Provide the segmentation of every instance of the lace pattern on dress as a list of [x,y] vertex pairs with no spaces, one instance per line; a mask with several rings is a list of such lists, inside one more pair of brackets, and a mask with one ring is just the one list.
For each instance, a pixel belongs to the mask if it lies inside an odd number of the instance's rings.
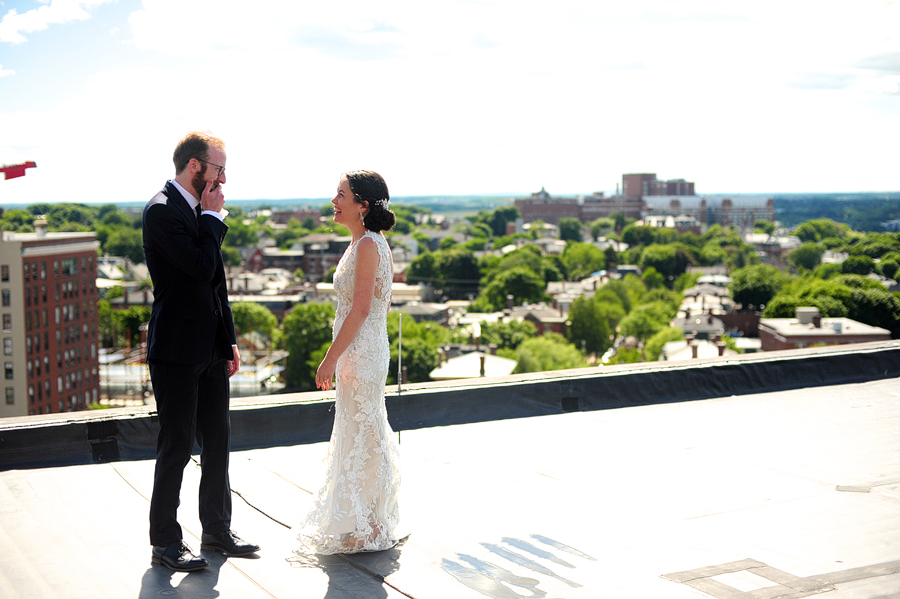
[[336,363],[335,420],[327,454],[325,484],[316,494],[312,509],[301,525],[297,536],[302,545],[294,552],[301,555],[311,550],[319,554],[349,553],[384,550],[396,545],[399,517],[398,494],[400,482],[399,453],[386,413],[384,394],[390,355],[386,322],[387,313],[390,306],[393,271],[390,249],[382,234],[369,231],[345,251],[335,271],[334,286],[338,299],[333,332],[335,338],[351,308],[355,275],[356,249],[361,239],[370,238],[375,242],[379,257],[373,302],[369,314],[357,336]]

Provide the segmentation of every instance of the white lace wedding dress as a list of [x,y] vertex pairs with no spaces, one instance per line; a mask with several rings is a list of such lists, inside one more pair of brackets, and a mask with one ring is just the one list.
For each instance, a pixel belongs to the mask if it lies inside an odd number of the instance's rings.
[[336,380],[335,420],[326,461],[326,481],[315,497],[313,507],[302,523],[297,537],[302,543],[295,553],[303,555],[311,551],[320,554],[348,553],[385,550],[396,544],[399,517],[398,496],[400,480],[399,453],[386,413],[384,394],[390,356],[386,320],[391,298],[392,264],[390,249],[382,234],[369,231],[360,240],[348,247],[338,264],[334,276],[334,286],[338,299],[333,332],[335,337],[351,308],[355,276],[356,248],[363,239],[370,238],[376,243],[379,259],[373,300],[369,314],[357,336],[336,363]]

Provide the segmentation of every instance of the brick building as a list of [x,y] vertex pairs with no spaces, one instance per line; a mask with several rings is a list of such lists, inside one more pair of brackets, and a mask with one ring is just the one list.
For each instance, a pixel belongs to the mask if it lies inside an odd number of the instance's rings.
[[694,196],[694,183],[679,179],[666,181],[657,179],[654,173],[637,173],[622,175],[622,193],[610,197],[599,191],[587,196],[563,197],[553,197],[544,188],[526,198],[516,198],[514,202],[526,223],[540,221],[551,224],[558,224],[559,220],[566,217],[576,218],[585,223],[591,222],[599,218],[608,218],[612,213],[620,212],[630,219],[641,219],[645,212],[645,196],[677,195]]
[[721,195],[699,196],[657,196],[643,196],[644,215],[661,215],[684,216],[695,220],[704,226],[719,224],[724,227],[734,226],[743,230],[752,229],[755,222],[759,220],[775,221],[774,199],[770,197],[760,196],[725,196]]
[[809,347],[891,340],[890,330],[875,327],[847,318],[821,318],[816,307],[803,307],[796,310],[796,318],[762,318],[759,322],[759,333],[762,351],[768,351],[790,349],[800,349]]
[[96,274],[96,251],[99,246],[94,233],[47,233],[45,221],[35,221],[36,233],[2,233],[0,240],[0,316],[2,323],[4,382],[4,400],[0,402],[0,417],[67,412],[82,410],[99,399],[98,346]]
[[529,223],[538,221],[556,225],[562,218],[569,217],[578,219],[583,222],[591,222],[601,217],[605,218],[616,212],[623,212],[625,217],[635,219],[640,218],[643,205],[641,197],[629,198],[621,196],[606,197],[603,193],[598,192],[588,196],[566,197],[552,197],[543,187],[540,192],[533,193],[529,198],[516,198],[514,202],[522,215],[524,222]]
[[318,228],[321,216],[321,211],[317,209],[303,209],[301,210],[289,210],[272,212],[270,219],[272,223],[280,225],[288,225],[291,219],[297,220],[302,225],[308,219],[312,219]]
[[636,198],[645,196],[678,195],[695,196],[694,183],[683,179],[663,180],[658,180],[655,173],[622,174],[622,195],[628,198]]

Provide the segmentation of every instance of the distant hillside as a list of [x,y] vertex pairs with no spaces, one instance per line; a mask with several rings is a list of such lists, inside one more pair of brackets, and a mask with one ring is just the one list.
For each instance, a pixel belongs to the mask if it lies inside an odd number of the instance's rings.
[[815,219],[826,218],[847,224],[857,231],[881,231],[885,230],[881,223],[900,218],[900,192],[884,193],[802,194],[773,194],[777,219],[785,226],[795,226],[803,222]]
[[[391,198],[392,203],[413,205],[428,209],[435,213],[449,212],[489,210],[502,206],[512,205],[514,195],[436,196],[400,196]],[[318,208],[330,202],[331,198],[296,198],[294,199],[227,199],[226,206],[240,207],[246,211],[264,208],[275,210],[287,210],[296,208],[311,207]],[[126,212],[140,212],[146,204],[145,200],[131,202],[116,202],[117,206]],[[8,203],[0,203],[0,209],[26,209],[32,204]],[[106,202],[97,202],[91,204],[103,204]]]
[[[882,223],[900,218],[900,191],[876,193],[834,193],[770,194],[774,200],[777,219],[785,226],[792,227],[812,219],[827,218],[847,224],[857,231],[883,231]],[[428,196],[405,196],[391,198],[397,204],[413,205],[439,213],[491,211],[498,207],[511,205],[515,194],[502,195]],[[306,207],[318,208],[328,203],[331,198],[299,198],[295,199],[262,199],[228,200],[226,205],[237,206],[249,211],[263,207],[278,210]],[[117,206],[126,211],[136,213],[142,210],[146,202],[119,202]],[[4,209],[27,208],[25,204],[0,204]],[[518,194],[523,197],[529,194]]]

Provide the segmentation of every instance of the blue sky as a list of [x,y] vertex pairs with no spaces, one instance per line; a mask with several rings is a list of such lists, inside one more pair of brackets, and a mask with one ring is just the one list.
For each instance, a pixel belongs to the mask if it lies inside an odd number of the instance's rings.
[[719,0],[538,1],[524,0],[388,0],[384,1],[210,0],[0,0],[0,164],[37,161],[26,177],[0,182],[0,203],[144,201],[174,174],[170,156],[177,140],[189,129],[208,129],[226,139],[228,155],[226,197],[236,199],[330,197],[342,171],[365,167],[383,173],[394,195],[526,194],[544,187],[554,195],[614,191],[624,172],[656,172],[659,177],[695,180],[698,193],[896,191],[900,108],[900,2],[889,0],[766,0],[724,3]]

